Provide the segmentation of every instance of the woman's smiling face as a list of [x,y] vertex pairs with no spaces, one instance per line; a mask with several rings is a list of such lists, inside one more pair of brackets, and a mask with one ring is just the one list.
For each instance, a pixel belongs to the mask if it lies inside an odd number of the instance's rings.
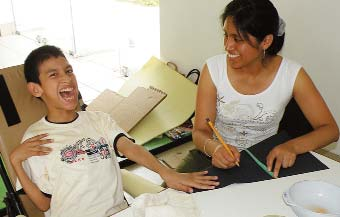
[[260,46],[255,37],[249,34],[248,33],[249,40],[245,39],[238,31],[233,21],[233,17],[227,17],[227,19],[225,20],[223,28],[225,33],[224,36],[224,44],[225,50],[227,54],[228,65],[235,69],[240,69],[244,67],[250,66],[252,64],[257,63],[262,61],[263,55],[263,50]]

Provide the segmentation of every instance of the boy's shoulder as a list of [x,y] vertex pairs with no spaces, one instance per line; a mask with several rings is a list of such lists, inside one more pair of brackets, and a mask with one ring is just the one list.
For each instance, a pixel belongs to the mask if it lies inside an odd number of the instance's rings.
[[92,119],[97,120],[97,121],[101,119],[110,119],[111,117],[110,115],[104,112],[100,111],[79,111],[78,113],[80,117],[86,117]]
[[38,128],[44,123],[45,117],[46,116],[43,117],[37,121],[33,123],[30,125],[29,126],[27,130],[27,131],[32,130]]
[[102,126],[100,127],[106,126],[113,122],[114,122],[109,114],[99,111],[80,111],[78,112],[79,116],[78,119],[73,122],[61,125],[56,124],[48,122],[45,118],[45,116],[30,125],[25,132],[22,141],[26,140],[28,138],[41,134],[48,132],[53,131],[56,129],[60,129],[61,126],[64,130],[68,127],[77,127],[80,125],[87,124],[93,126]]
[[[100,111],[80,111],[78,112],[79,116],[78,118],[82,119],[86,118],[91,120],[95,120],[97,121],[102,119],[107,120],[105,119],[109,119],[112,117],[108,114]],[[27,128],[27,131],[35,130],[41,128],[42,126],[43,125],[47,123],[46,118],[45,116],[33,123]],[[52,124],[53,126],[53,123],[49,123]]]
[[112,123],[116,124],[116,123],[109,114],[101,111],[80,111],[79,113],[78,111],[79,117],[82,123],[86,122],[86,123],[91,125],[94,126],[104,126],[111,125]]
[[31,137],[38,133],[39,135],[41,130],[41,129],[44,122],[45,116],[43,117],[37,121],[33,123],[30,125],[29,126],[26,130],[23,136],[23,137],[22,141],[26,140],[26,139]]

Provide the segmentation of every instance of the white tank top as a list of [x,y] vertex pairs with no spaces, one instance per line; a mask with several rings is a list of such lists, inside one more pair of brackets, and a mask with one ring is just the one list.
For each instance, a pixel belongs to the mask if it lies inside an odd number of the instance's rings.
[[227,67],[226,54],[222,54],[207,59],[207,65],[213,82],[217,89],[216,110],[216,116],[215,125],[225,141],[241,150],[248,148],[257,143],[277,133],[278,128],[286,106],[291,98],[295,81],[301,65],[294,62],[288,59],[283,58],[277,73],[270,86],[260,93],[253,95],[245,95],[238,92],[234,89],[229,80],[227,74]]

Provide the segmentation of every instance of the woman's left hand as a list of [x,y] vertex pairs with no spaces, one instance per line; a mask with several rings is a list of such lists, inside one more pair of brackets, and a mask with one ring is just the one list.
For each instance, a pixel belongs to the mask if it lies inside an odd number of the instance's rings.
[[167,186],[174,189],[186,192],[191,193],[193,192],[193,188],[202,189],[213,189],[220,184],[217,180],[219,178],[216,176],[209,176],[207,175],[207,171],[188,173],[179,173],[173,170],[168,169],[166,173],[162,174],[162,177],[166,183]]
[[[297,155],[294,149],[291,145],[287,143],[282,143],[284,144],[279,145],[272,149],[268,155],[267,156],[267,167],[269,171],[273,170],[274,176],[274,177],[278,178],[278,175],[281,167],[286,168],[290,167],[294,165],[296,159],[296,155]],[[273,167],[274,162],[275,160],[275,164]]]

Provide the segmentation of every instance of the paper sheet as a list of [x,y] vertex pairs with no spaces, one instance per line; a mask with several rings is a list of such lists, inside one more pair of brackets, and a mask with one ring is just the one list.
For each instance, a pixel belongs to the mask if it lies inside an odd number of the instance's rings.
[[[272,177],[262,170],[246,153],[242,151],[240,161],[240,167],[236,167],[229,169],[220,169],[213,167],[208,168],[209,174],[218,176],[220,184],[217,188],[225,187],[231,184],[238,183],[248,183],[272,179]],[[310,172],[327,169],[329,168],[325,165],[310,153],[309,152],[297,156],[295,163],[293,167],[287,168],[281,168],[279,174],[279,178],[289,176]],[[249,149],[262,163],[266,164],[266,157],[272,148],[290,139],[290,138],[286,132],[281,132],[249,148]]]

